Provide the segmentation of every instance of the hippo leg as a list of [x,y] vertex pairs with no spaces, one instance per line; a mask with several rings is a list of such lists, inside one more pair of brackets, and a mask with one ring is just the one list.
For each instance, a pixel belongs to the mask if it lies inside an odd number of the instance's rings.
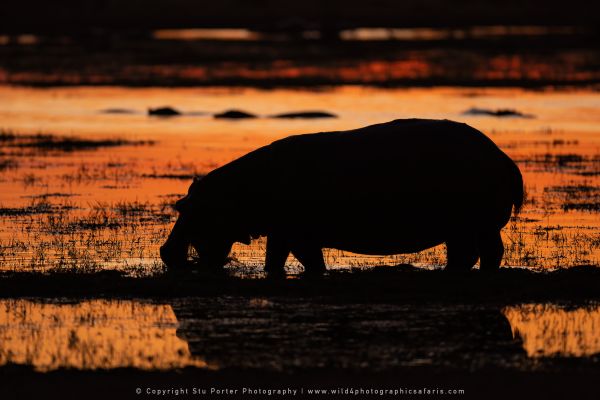
[[281,276],[285,275],[284,267],[290,251],[288,242],[279,235],[269,235],[267,238],[266,252],[265,271],[271,276]]
[[450,239],[446,242],[447,250],[447,263],[445,270],[454,272],[465,271],[469,271],[475,264],[479,256],[477,248],[477,241],[470,235],[463,235]]
[[312,246],[309,244],[300,244],[292,247],[292,253],[305,268],[305,275],[318,276],[322,274],[326,271],[326,267],[323,256],[322,249],[317,246]]
[[480,269],[483,271],[495,271],[499,269],[504,252],[504,247],[501,236],[500,231],[492,231],[494,232],[482,234],[479,240],[480,264]]
[[160,249],[160,255],[168,270],[172,271],[178,269],[188,266],[187,257],[188,259],[188,250],[190,242],[186,237],[183,221],[180,217],[175,224],[165,244]]

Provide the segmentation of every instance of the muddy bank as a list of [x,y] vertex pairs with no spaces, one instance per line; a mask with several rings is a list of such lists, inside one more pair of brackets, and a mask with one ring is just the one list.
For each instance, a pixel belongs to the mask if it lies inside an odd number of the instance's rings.
[[374,268],[370,270],[331,271],[321,279],[301,279],[296,276],[283,280],[274,280],[259,278],[252,279],[235,277],[235,271],[219,275],[202,273],[160,274],[153,277],[134,278],[115,271],[92,273],[78,273],[58,272],[45,274],[39,273],[6,272],[0,275],[0,292],[2,297],[48,296],[101,297],[111,296],[153,298],[157,297],[214,296],[232,295],[247,296],[324,297],[329,302],[399,302],[442,301],[511,303],[532,300],[583,300],[600,298],[600,267],[584,266],[551,272],[535,272],[524,269],[503,269],[497,273],[483,273],[478,270],[463,274],[450,274],[441,270],[427,271],[408,266]]

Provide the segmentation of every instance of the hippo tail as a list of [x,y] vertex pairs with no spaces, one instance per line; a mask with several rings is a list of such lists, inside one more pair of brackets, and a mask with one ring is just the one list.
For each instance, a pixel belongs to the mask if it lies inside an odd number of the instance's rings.
[[514,207],[514,214],[515,216],[519,214],[521,210],[526,199],[526,193],[523,180],[522,175],[517,165],[511,160],[511,181],[512,203]]

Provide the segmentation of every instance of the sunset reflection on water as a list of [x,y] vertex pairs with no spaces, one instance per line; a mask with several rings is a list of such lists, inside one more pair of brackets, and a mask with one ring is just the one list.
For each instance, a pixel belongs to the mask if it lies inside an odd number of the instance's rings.
[[15,299],[0,301],[0,365],[12,364],[29,365],[40,371],[48,371],[60,368],[93,369],[108,369],[122,367],[145,369],[170,369],[190,366],[208,368],[204,361],[191,355],[187,343],[176,336],[177,320],[171,306],[125,300],[87,300],[72,304]]
[[522,340],[524,349],[529,357],[584,357],[600,353],[600,337],[598,333],[600,326],[600,305],[595,305],[587,307],[568,308],[553,304],[524,304],[517,306],[511,306],[504,309],[503,313],[509,321],[515,338]]

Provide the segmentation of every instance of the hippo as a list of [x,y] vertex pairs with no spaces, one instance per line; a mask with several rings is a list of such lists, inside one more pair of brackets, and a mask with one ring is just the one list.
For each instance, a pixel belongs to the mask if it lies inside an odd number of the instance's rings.
[[161,257],[169,270],[189,267],[188,246],[193,246],[198,254],[197,267],[221,269],[226,263],[234,242],[248,244],[255,238],[266,237],[265,271],[273,276],[284,274],[284,263],[291,252],[303,266],[305,274],[320,275],[326,270],[322,248],[332,248],[368,255],[389,255],[418,252],[445,242],[447,249],[446,271],[468,271],[480,260],[480,270],[493,271],[500,267],[504,249],[500,231],[508,222],[513,212],[518,213],[524,201],[523,178],[517,165],[483,133],[463,123],[446,120],[402,119],[352,130],[290,136],[253,151],[193,181],[186,196],[175,203],[179,216],[167,240],[160,249]]

